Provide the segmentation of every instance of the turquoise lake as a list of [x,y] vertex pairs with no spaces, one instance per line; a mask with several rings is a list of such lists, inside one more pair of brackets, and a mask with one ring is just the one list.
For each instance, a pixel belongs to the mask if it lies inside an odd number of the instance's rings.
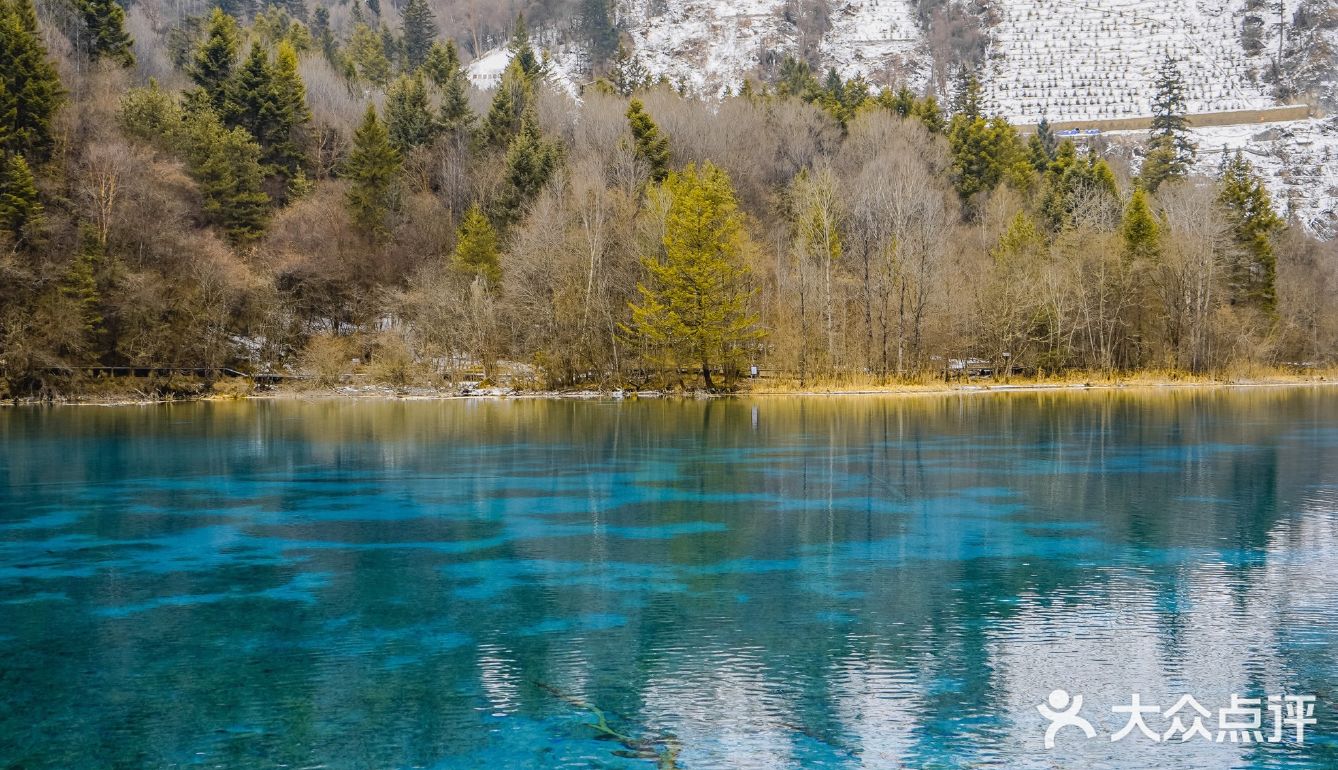
[[[1288,388],[736,399],[701,401],[293,401],[0,409],[0,768],[330,768],[711,768],[1338,768],[1338,388]],[[1186,694],[1211,713],[1204,736],[1113,740],[1133,694],[1165,711]],[[1217,742],[1219,710],[1235,695],[1260,699],[1264,741]],[[1080,696],[1095,737],[1065,727],[1047,751],[1041,704],[1057,688]],[[1274,740],[1268,696],[1314,696],[1314,722]],[[1153,714],[1146,720],[1158,735],[1173,723]]]

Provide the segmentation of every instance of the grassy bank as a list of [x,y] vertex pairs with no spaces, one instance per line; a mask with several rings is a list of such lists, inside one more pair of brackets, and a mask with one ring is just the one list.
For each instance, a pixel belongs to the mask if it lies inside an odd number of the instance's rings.
[[69,392],[0,402],[6,405],[25,404],[123,405],[205,400],[270,399],[402,399],[497,398],[718,397],[741,396],[902,395],[1056,390],[1071,389],[1262,387],[1338,384],[1338,368],[1299,371],[1256,367],[1251,369],[1215,374],[1192,374],[1174,371],[1104,372],[1071,372],[1046,376],[979,377],[946,379],[930,376],[889,380],[870,378],[799,378],[775,377],[739,381],[732,390],[709,393],[699,388],[677,386],[664,388],[650,386],[615,388],[581,387],[562,389],[545,389],[526,386],[429,383],[387,383],[368,378],[331,387],[308,381],[294,381],[273,387],[259,388],[245,378],[230,378],[209,382],[182,377],[160,382],[129,378],[101,379],[84,383],[72,383]]

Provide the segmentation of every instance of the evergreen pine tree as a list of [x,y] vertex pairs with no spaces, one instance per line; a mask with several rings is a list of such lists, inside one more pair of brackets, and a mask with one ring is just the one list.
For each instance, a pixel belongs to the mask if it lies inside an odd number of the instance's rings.
[[787,55],[782,59],[777,86],[777,91],[781,97],[794,97],[809,101],[813,100],[821,93],[821,86],[813,75],[810,66],[806,61]]
[[1044,176],[1045,188],[1041,203],[1041,213],[1047,227],[1053,232],[1057,232],[1070,225],[1075,211],[1080,204],[1094,196],[1104,196],[1113,202],[1119,195],[1114,175],[1108,164],[1090,148],[1085,158],[1080,158],[1072,141],[1065,141],[1057,150],[1054,158],[1046,167]]
[[379,39],[383,55],[391,67],[390,75],[393,75],[396,63],[403,61],[403,53],[401,41],[383,20],[379,29]]
[[263,190],[264,170],[261,164],[261,148],[247,131],[241,128],[226,128],[210,110],[202,109],[191,115],[187,128],[188,160],[189,171],[197,183],[204,201],[204,212],[207,220],[223,229],[229,240],[236,244],[251,242],[262,234],[270,214],[269,197]]
[[966,73],[958,89],[957,95],[953,105],[954,116],[961,115],[971,120],[983,117],[981,87],[979,80],[974,73]]
[[382,238],[388,233],[386,217],[396,206],[396,190],[401,157],[390,141],[386,126],[379,120],[374,105],[369,105],[361,124],[355,133],[353,146],[342,175],[349,180],[346,202],[355,223],[367,236],[375,240]]
[[1058,143],[1056,135],[1047,118],[1043,117],[1037,125],[1036,135],[1040,144],[1046,155],[1053,159]]
[[415,69],[423,65],[429,54],[438,33],[434,15],[426,0],[408,0],[403,12],[403,45],[407,68]]
[[1183,80],[1175,60],[1168,58],[1160,66],[1156,81],[1156,94],[1153,101],[1153,117],[1149,143],[1140,176],[1146,189],[1154,192],[1164,181],[1185,177],[1196,156],[1196,145],[1189,139],[1187,113]]
[[311,27],[311,33],[317,44],[327,60],[334,60],[337,48],[337,43],[330,25],[329,12],[324,6],[318,6],[313,13],[313,19]]
[[13,244],[31,245],[35,239],[43,218],[43,207],[39,200],[34,178],[24,156],[13,152],[3,159],[0,169],[0,228],[11,236]]
[[829,67],[823,86],[823,90],[828,98],[839,101],[843,91],[843,82],[835,67]]
[[890,98],[888,106],[895,114],[904,119],[911,117],[916,106],[916,100],[913,93],[908,86],[902,85],[895,93],[895,95]]
[[439,88],[445,88],[452,77],[460,67],[459,53],[454,41],[433,41],[421,66],[422,72],[430,82]]
[[1056,158],[1057,140],[1047,119],[1043,117],[1037,126],[1036,132],[1030,137],[1028,144],[1030,159],[1034,169],[1039,173],[1044,173]]
[[239,31],[235,19],[216,8],[211,15],[205,40],[197,50],[188,73],[214,110],[220,114],[226,113],[231,81],[240,45]]
[[379,34],[366,24],[358,22],[355,26],[348,45],[348,55],[360,78],[374,85],[383,87],[389,83],[393,69],[391,61],[387,57]]
[[588,44],[591,68],[595,68],[610,60],[619,47],[618,33],[613,23],[610,4],[610,0],[581,0],[581,25],[583,36]]
[[307,197],[314,189],[314,184],[306,175],[303,169],[299,166],[294,173],[289,179],[285,189],[285,198],[287,202],[293,202]]
[[925,127],[931,134],[942,134],[946,127],[942,112],[936,97],[931,94],[916,103],[912,113]]
[[543,76],[543,64],[536,54],[530,41],[523,13],[517,15],[513,35],[509,44],[509,48],[514,60],[518,62],[525,76],[533,83]]
[[[1028,189],[1031,171],[1026,151],[1015,129],[1001,117],[987,119],[979,115],[978,101],[968,95],[961,103],[959,111],[953,115],[948,134],[952,157],[951,177],[962,201],[970,201],[976,194],[992,190],[1002,182],[1008,181],[1020,189]],[[967,82],[969,88],[974,78]]]
[[1272,315],[1276,310],[1276,258],[1271,238],[1284,224],[1273,208],[1268,191],[1240,151],[1225,163],[1221,176],[1219,198],[1231,228],[1232,237],[1238,248],[1238,254],[1231,264],[1230,277],[1233,304],[1255,307]]
[[269,161],[292,173],[299,169],[301,154],[298,135],[304,125],[310,122],[312,117],[307,101],[306,87],[298,68],[298,57],[295,48],[286,40],[277,45],[273,71],[275,99],[280,117],[279,126],[275,134],[275,140],[269,151]]
[[95,236],[84,232],[81,247],[58,285],[59,292],[71,302],[79,318],[85,348],[93,348],[104,321],[102,313],[102,296],[98,281],[103,255]]
[[160,144],[171,143],[179,134],[184,115],[182,110],[172,95],[163,90],[155,79],[151,78],[147,87],[130,89],[121,97],[118,113],[118,122],[125,133],[147,142]]
[[454,43],[450,41],[445,46],[435,45],[424,69],[441,89],[438,123],[441,130],[453,134],[463,134],[472,131],[476,118],[469,103],[468,90],[469,84]]
[[1025,212],[1018,212],[1011,221],[996,247],[990,252],[996,266],[1005,270],[1023,269],[1027,262],[1036,255],[1044,253],[1045,240],[1035,223]]
[[473,130],[476,117],[469,104],[466,79],[462,74],[449,80],[442,96],[439,114],[439,122],[442,130],[450,133],[465,134]]
[[707,389],[715,389],[711,370],[721,363],[727,366],[738,357],[740,346],[763,336],[747,306],[753,293],[747,288],[747,269],[742,260],[747,240],[742,217],[727,173],[709,163],[699,168],[690,166],[682,172],[671,173],[661,187],[669,202],[661,255],[642,260],[650,280],[637,286],[642,300],[631,305],[632,319],[630,330],[643,344],[666,355],[666,364],[688,363],[700,367]]
[[640,100],[633,99],[626,114],[635,143],[636,155],[647,165],[650,180],[657,184],[663,182],[668,175],[669,153],[668,139],[660,134],[660,130],[649,114],[645,112],[644,106]]
[[1120,229],[1126,258],[1135,261],[1155,260],[1160,250],[1160,226],[1149,205],[1145,191],[1139,185],[1134,191],[1125,209]]
[[387,94],[385,107],[388,135],[391,143],[401,155],[407,155],[410,151],[431,141],[436,127],[431,111],[426,88],[420,77],[416,76],[401,75],[391,86]]
[[482,128],[482,140],[488,147],[499,149],[507,147],[520,128],[522,116],[533,99],[533,85],[518,57],[512,59],[503,73],[501,80],[493,98]]
[[227,89],[227,96],[219,115],[228,126],[239,126],[245,129],[264,147],[275,131],[280,118],[272,69],[268,55],[259,43],[253,43],[248,55],[231,80]]
[[125,67],[134,66],[135,60],[132,48],[133,41],[125,29],[125,13],[117,0],[80,0],[80,6],[89,37],[88,52],[92,59],[104,58]]
[[561,160],[562,153],[560,144],[546,140],[541,133],[533,108],[528,108],[522,118],[521,127],[508,148],[506,156],[505,184],[502,192],[495,204],[493,219],[502,227],[508,227],[520,219],[526,205],[539,193],[555,172]]
[[456,267],[468,273],[483,277],[489,285],[494,287],[500,284],[501,274],[497,232],[476,202],[469,208],[457,230],[457,239],[452,258]]
[[28,161],[41,162],[48,158],[53,147],[51,124],[52,118],[64,95],[57,72],[49,59],[37,27],[36,15],[30,0],[0,0],[0,152],[23,154]]
[[844,130],[869,98],[869,88],[867,82],[858,76],[843,82],[834,68],[829,71],[827,83],[818,101],[821,105],[836,121]]
[[632,54],[628,48],[620,42],[617,47],[612,64],[610,68],[609,77],[617,93],[627,97],[649,86],[651,81],[648,71]]
[[246,60],[236,74],[229,88],[223,116],[228,125],[243,127],[259,143],[263,151],[262,162],[284,176],[290,176],[297,168],[301,159],[296,134],[298,127],[310,120],[310,113],[306,103],[305,88],[297,68],[297,54],[287,41],[279,42],[277,61],[272,65],[265,51],[258,45],[253,45]]

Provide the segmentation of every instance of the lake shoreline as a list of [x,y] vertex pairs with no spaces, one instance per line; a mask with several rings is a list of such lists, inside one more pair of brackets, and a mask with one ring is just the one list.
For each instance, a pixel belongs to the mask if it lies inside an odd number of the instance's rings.
[[515,390],[503,388],[468,390],[437,388],[398,388],[383,386],[297,389],[285,388],[239,394],[207,394],[154,398],[139,398],[86,396],[63,399],[19,399],[0,402],[0,406],[141,406],[178,403],[248,401],[438,401],[476,399],[499,400],[571,400],[576,401],[652,399],[693,400],[734,398],[837,397],[899,396],[904,397],[1022,393],[1065,393],[1099,391],[1186,390],[1242,389],[1329,386],[1338,385],[1338,378],[1329,375],[1297,376],[1272,375],[1258,378],[1211,379],[1142,378],[1136,376],[1108,381],[1023,381],[1015,383],[937,383],[860,387],[802,388],[746,388],[731,392],[637,390]]

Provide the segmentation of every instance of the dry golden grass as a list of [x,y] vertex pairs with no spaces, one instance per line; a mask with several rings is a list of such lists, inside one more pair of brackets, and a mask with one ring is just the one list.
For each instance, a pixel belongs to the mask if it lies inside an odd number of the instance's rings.
[[870,393],[920,393],[965,392],[1085,387],[1145,387],[1330,383],[1338,381],[1338,370],[1332,367],[1302,371],[1291,369],[1254,365],[1236,367],[1217,373],[1193,373],[1171,369],[1142,370],[1134,372],[1070,371],[1053,375],[1027,376],[956,378],[946,381],[941,377],[926,375],[920,377],[883,379],[872,377],[812,378],[801,384],[796,378],[766,378],[756,381],[743,380],[739,384],[739,392],[755,395],[847,394]]

